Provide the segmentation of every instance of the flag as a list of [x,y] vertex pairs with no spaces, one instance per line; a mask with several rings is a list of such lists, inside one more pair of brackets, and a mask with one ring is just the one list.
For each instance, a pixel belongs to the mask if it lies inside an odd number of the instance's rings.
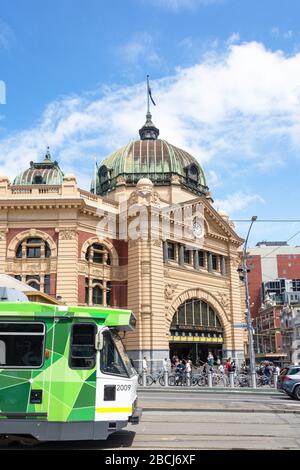
[[152,102],[155,107],[156,105],[156,104],[153,99],[151,89],[149,83],[149,77],[147,74],[148,93],[149,97],[150,97],[151,101]]
[[156,104],[153,99],[152,96],[151,89],[149,86],[148,92],[151,100],[154,106],[156,106]]

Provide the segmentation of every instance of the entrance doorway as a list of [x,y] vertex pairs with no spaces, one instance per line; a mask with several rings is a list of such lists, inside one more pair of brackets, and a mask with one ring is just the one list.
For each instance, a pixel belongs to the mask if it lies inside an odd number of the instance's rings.
[[218,346],[214,343],[204,345],[192,343],[170,343],[170,360],[174,355],[180,359],[191,359],[193,364],[200,364],[207,362],[208,353],[210,352],[213,354],[215,361],[218,359],[222,360],[222,345]]
[[195,299],[190,299],[181,304],[173,317],[170,329],[170,335],[169,339],[170,349],[170,358],[177,355],[179,359],[191,359],[194,364],[202,364],[207,362],[208,353],[211,352],[216,362],[218,359],[222,360],[223,339],[223,328],[217,314],[211,306],[203,300]]

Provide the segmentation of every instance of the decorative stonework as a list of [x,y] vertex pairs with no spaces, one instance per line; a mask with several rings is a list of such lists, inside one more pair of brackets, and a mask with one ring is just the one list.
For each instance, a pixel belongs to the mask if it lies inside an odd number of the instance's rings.
[[129,248],[134,248],[138,246],[138,240],[129,240],[128,245]]
[[144,274],[150,274],[150,262],[148,261],[143,261],[141,264],[141,272],[142,276]]
[[171,183],[174,184],[180,184],[180,179],[178,175],[172,175],[171,179]]
[[6,232],[4,231],[0,231],[0,241],[2,241],[6,239]]
[[133,191],[130,196],[128,200],[128,205],[130,206],[138,203],[138,193],[137,191]]
[[209,304],[215,311],[217,315],[218,315],[224,329],[224,334],[226,335],[227,328],[229,321],[228,313],[217,297],[213,295],[209,292],[201,288],[196,288],[192,289],[189,289],[185,291],[178,295],[169,307],[168,312],[167,319],[170,326],[173,317],[179,306],[187,300],[190,299],[195,299],[203,300]]
[[165,299],[168,300],[172,300],[174,296],[174,294],[178,285],[176,284],[166,284],[165,289]]
[[125,184],[126,182],[126,181],[125,177],[121,176],[118,176],[116,180],[117,185]]
[[18,233],[11,241],[8,246],[7,252],[8,258],[15,258],[15,254],[17,247],[19,244],[21,242],[25,239],[29,237],[38,237],[45,241],[49,244],[51,251],[51,258],[56,258],[57,254],[57,248],[55,243],[51,236],[41,230],[35,229],[30,229]]
[[219,299],[222,306],[227,310],[229,309],[230,305],[230,300],[228,294],[219,292],[217,293],[218,299]]
[[63,240],[75,240],[77,236],[77,231],[70,229],[72,230],[67,229],[69,230],[61,230],[60,233],[60,239]]
[[154,245],[152,246],[161,247],[162,247],[162,240],[154,240],[152,244]]
[[237,269],[241,263],[241,260],[237,257],[233,258],[231,258],[230,261],[230,265],[235,269]]

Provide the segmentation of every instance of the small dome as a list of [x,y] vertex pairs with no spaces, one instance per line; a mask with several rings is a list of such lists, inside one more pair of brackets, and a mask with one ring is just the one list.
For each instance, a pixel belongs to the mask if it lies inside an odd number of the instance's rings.
[[137,187],[146,186],[154,187],[153,186],[153,184],[151,180],[147,178],[142,178],[138,181],[137,186]]
[[177,176],[182,186],[186,189],[198,195],[202,195],[207,194],[208,190],[204,173],[197,160],[187,152],[171,144],[164,140],[147,138],[130,142],[125,146],[112,153],[104,160],[99,168],[96,180],[97,186],[97,193],[103,195],[115,189],[118,177],[122,177],[125,183],[130,186],[136,185],[141,178],[149,178],[154,185],[166,185],[171,184],[172,176]]
[[17,175],[14,180],[13,185],[40,185],[44,184],[51,185],[61,185],[63,182],[63,174],[59,167],[57,161],[52,161],[50,153],[48,149],[44,159],[42,162],[34,163],[36,162],[30,162],[30,168]]

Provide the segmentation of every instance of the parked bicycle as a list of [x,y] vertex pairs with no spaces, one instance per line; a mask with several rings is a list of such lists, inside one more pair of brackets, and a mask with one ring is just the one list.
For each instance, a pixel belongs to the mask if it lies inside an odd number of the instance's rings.
[[[152,384],[156,384],[157,382],[162,386],[166,385],[165,384],[164,372],[162,371],[157,372],[159,373],[153,374],[147,374],[146,377],[146,386],[151,386]],[[138,384],[142,386],[143,384],[143,373],[140,373],[138,377]]]

